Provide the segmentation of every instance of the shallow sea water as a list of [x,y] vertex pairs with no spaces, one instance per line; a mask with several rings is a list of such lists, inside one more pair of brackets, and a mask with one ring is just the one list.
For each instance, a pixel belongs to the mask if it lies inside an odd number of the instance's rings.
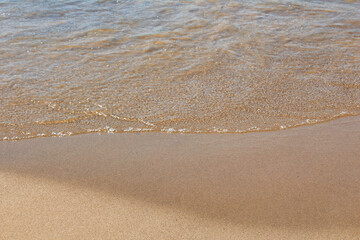
[[158,131],[187,133],[242,132],[276,130],[331,120],[340,117],[360,114],[360,1],[302,1],[298,0],[276,1],[112,1],[87,1],[64,0],[60,1],[0,1],[0,140],[20,139],[44,136],[64,136],[92,132],[135,132]]

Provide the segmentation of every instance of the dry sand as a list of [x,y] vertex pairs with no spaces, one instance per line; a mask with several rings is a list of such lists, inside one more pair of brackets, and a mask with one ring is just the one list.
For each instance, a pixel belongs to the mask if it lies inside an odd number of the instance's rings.
[[360,117],[349,117],[327,123],[281,131],[246,134],[191,134],[187,135],[152,133],[101,135],[93,134],[62,138],[43,138],[11,142],[0,142],[0,239],[223,239],[360,239]]

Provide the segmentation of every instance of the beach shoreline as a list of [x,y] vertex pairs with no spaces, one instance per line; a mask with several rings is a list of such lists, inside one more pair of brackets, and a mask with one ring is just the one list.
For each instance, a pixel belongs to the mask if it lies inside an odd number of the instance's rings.
[[116,238],[133,239],[290,239],[357,239],[360,235],[360,192],[358,188],[360,180],[360,117],[348,117],[321,124],[290,129],[282,131],[239,134],[177,134],[155,133],[88,134],[62,138],[41,138],[11,142],[0,142],[0,219],[3,225],[0,235],[1,239],[112,239]]

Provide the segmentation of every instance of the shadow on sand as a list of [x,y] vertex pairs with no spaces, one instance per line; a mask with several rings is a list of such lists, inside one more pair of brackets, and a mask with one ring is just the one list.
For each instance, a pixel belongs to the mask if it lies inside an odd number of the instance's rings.
[[190,211],[202,216],[244,225],[264,225],[284,227],[311,227],[318,228],[341,227],[360,227],[360,149],[360,117],[337,120],[329,123],[283,131],[248,134],[223,134],[187,135],[152,133],[101,135],[85,135],[63,138],[44,138],[11,142],[0,142],[0,171],[13,172],[102,190],[108,193],[137,199],[159,205]]

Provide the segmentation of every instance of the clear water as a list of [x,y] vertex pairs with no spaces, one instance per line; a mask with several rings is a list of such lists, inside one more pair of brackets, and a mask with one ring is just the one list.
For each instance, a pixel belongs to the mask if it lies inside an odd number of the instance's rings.
[[360,114],[360,1],[200,1],[65,1],[0,1],[0,140],[28,138],[42,136],[60,136],[93,132],[124,132],[157,131],[193,133],[204,132],[240,132],[276,130],[331,120],[338,117]]

